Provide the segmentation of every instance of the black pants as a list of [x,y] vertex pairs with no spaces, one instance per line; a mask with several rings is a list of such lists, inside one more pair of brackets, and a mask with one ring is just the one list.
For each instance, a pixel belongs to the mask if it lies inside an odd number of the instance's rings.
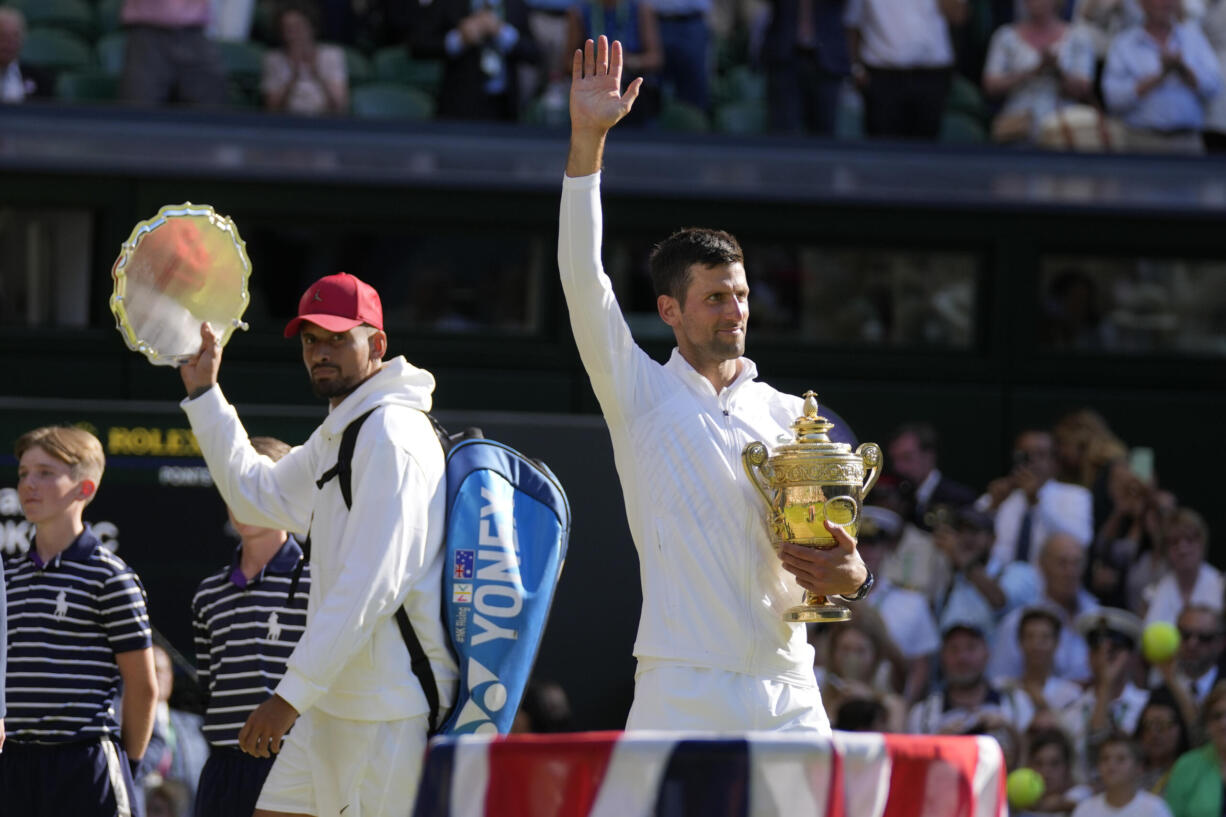
[[936,140],[940,134],[942,117],[952,81],[952,68],[920,69],[881,69],[868,67],[868,84],[864,92],[865,110],[865,132],[867,136],[925,140]]
[[236,815],[247,817],[254,812],[257,800],[276,757],[260,758],[243,753],[238,748],[214,747],[201,773],[195,804],[195,817],[232,817]]
[[815,55],[812,51],[800,51],[793,59],[767,64],[767,89],[770,129],[775,132],[790,133],[806,132],[814,135],[829,136],[834,134],[837,117],[839,92],[843,77],[822,70]]
[[55,745],[41,745],[6,741],[0,756],[0,815],[16,817],[138,817],[144,814],[143,793],[134,785],[126,754],[120,744],[100,738],[94,741]]

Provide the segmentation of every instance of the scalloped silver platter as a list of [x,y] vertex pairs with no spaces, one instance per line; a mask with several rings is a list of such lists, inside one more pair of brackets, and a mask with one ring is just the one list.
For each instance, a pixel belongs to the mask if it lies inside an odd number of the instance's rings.
[[235,330],[249,328],[241,319],[250,302],[248,287],[251,266],[244,244],[232,219],[217,214],[211,206],[187,204],[163,206],[153,218],[137,223],[112,268],[113,288],[110,304],[119,331],[129,349],[144,354],[153,365],[177,366],[200,350],[200,323],[208,321],[223,347]]

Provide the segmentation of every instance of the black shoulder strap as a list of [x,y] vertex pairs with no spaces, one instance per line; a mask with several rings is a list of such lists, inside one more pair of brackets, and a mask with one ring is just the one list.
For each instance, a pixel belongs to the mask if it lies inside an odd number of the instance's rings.
[[411,669],[418,680],[426,697],[429,709],[428,732],[430,736],[437,734],[440,706],[440,698],[437,683],[430,662],[403,606],[399,606],[394,616],[411,658]]
[[[377,406],[350,422],[342,433],[337,462],[316,481],[317,488],[322,489],[327,482],[336,476],[346,507],[350,508],[352,504],[352,461],[358,435],[363,424],[379,406]],[[311,533],[309,527],[303,543],[303,556],[299,561],[292,576],[288,599],[288,603],[292,606],[304,566],[310,560],[311,550]]]
[[343,431],[338,453],[338,458],[333,467],[324,472],[316,482],[317,488],[322,489],[327,482],[336,477],[346,508],[352,508],[352,461],[356,445],[357,438],[363,424],[378,407],[375,407],[353,420]]

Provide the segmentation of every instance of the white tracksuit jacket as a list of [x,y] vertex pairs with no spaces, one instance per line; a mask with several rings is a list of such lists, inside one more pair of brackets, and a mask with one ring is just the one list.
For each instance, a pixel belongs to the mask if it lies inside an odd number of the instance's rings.
[[[218,386],[183,404],[214,481],[226,503],[241,522],[311,534],[312,577],[306,630],[288,661],[286,673],[275,691],[301,713],[314,706],[334,717],[363,721],[389,721],[427,714],[426,697],[411,670],[409,653],[392,616],[398,606],[405,605],[442,689],[444,710],[451,702],[458,670],[446,647],[439,613],[445,508],[444,460],[441,447],[427,416],[435,383],[432,375],[397,356],[341,402],[307,440],[275,464],[253,450],[234,408],[226,402]],[[316,480],[336,463],[341,434],[349,423],[375,406],[381,406],[360,429],[352,462],[352,509],[346,509],[336,478],[317,489]]]
[[745,357],[739,378],[720,393],[674,350],[666,366],[656,363],[634,343],[600,260],[602,221],[598,174],[564,179],[559,232],[559,268],[577,345],[608,424],[631,531],[640,560],[643,604],[635,650],[640,666],[664,663],[732,671],[807,687],[814,687],[813,654],[803,625],[784,623],[781,613],[801,601],[802,591],[791,574],[784,571],[768,537],[765,505],[744,473],[741,455],[746,444],[757,439],[773,449],[803,410],[802,400],[755,381],[757,367]]

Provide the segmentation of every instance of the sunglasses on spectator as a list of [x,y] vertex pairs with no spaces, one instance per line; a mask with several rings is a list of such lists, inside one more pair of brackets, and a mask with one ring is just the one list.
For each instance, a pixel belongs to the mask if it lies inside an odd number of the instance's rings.
[[1180,630],[1180,636],[1183,641],[1196,641],[1202,644],[1209,644],[1222,635],[1218,632],[1198,632],[1194,631]]

